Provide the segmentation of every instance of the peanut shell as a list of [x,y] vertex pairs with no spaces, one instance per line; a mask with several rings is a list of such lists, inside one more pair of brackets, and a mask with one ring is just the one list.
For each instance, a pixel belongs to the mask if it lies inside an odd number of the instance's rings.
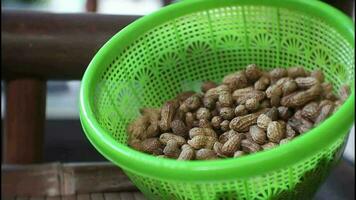
[[170,158],[178,158],[181,152],[180,147],[179,149],[179,145],[176,140],[169,140],[163,150],[164,155],[165,155]]
[[181,149],[182,149],[182,150],[178,158],[178,160],[190,160],[194,159],[195,155],[195,151],[192,147],[187,144],[184,144]]
[[196,118],[199,119],[203,119],[210,120],[211,116],[211,114],[209,110],[206,108],[203,107],[199,108],[196,112]]
[[215,152],[213,151],[215,150],[207,149],[198,149],[200,150],[196,151],[196,159],[199,160],[209,160],[218,158]]
[[236,116],[240,116],[248,114],[248,110],[246,109],[245,105],[239,105],[235,108],[234,112]]
[[211,110],[212,109],[215,107],[216,100],[214,98],[210,97],[204,97],[203,100],[203,106]]
[[171,124],[171,128],[173,133],[180,136],[185,137],[187,136],[188,130],[188,129],[184,122],[180,120],[173,120]]
[[212,126],[209,120],[205,119],[201,119],[198,121],[198,124],[199,122],[198,127],[203,128],[212,128]]
[[265,143],[267,138],[266,135],[265,131],[261,128],[260,128],[256,125],[252,125],[254,126],[250,126],[249,132],[254,142],[256,142],[258,144],[263,144]]
[[230,130],[230,125],[229,127],[230,121],[229,120],[225,120],[223,121],[222,121],[220,125],[220,129],[223,131],[227,131]]
[[227,156],[223,154],[221,150],[223,146],[223,144],[217,141],[217,142],[214,143],[213,149],[218,156],[223,158],[227,157]]
[[230,128],[236,131],[241,132],[245,132],[249,130],[249,126],[250,126],[257,123],[257,119],[259,115],[267,111],[269,109],[261,109],[263,110],[254,113],[243,116],[236,117],[232,119],[229,126],[230,126]]
[[252,142],[251,140],[245,139],[241,141],[241,146],[243,151],[249,153],[253,153],[257,152],[261,150],[261,146],[256,143]]
[[160,135],[159,140],[162,144],[166,145],[169,140],[175,140],[177,141],[179,145],[184,145],[182,144],[186,143],[186,140],[181,136],[176,135],[172,133],[164,133]]
[[142,149],[144,152],[156,155],[161,155],[163,152],[162,145],[158,138],[149,138],[144,140],[143,140],[141,144],[142,145]]
[[215,82],[211,81],[205,81],[207,82],[203,82],[201,86],[201,88],[202,92],[206,93],[207,91],[213,88],[216,88],[218,86]]
[[161,119],[159,125],[161,130],[163,131],[167,131],[171,128],[170,126],[176,111],[177,107],[178,107],[178,103],[175,101],[169,101],[165,103],[161,110]]
[[282,126],[281,123],[277,122],[278,121],[274,121],[270,123],[269,124],[267,128],[267,136],[270,141],[277,143],[279,143],[280,140],[285,137],[285,127]]
[[231,74],[224,77],[222,82],[229,87],[230,91],[231,89],[232,91],[237,89],[246,87],[248,83],[247,79],[244,73],[242,72],[236,72],[238,73]]
[[193,128],[189,130],[189,137],[192,138],[199,135],[208,136],[214,137],[217,138],[217,134],[216,133],[213,129],[209,128],[199,128],[195,127],[197,128]]
[[232,96],[230,92],[223,92],[219,95],[218,100],[219,101],[221,106],[224,107],[229,107],[233,104],[233,100]]
[[230,130],[225,132],[219,136],[219,142],[223,144],[228,141],[228,140],[234,136],[239,134],[239,133],[233,130]]
[[258,127],[264,130],[267,130],[268,124],[272,122],[272,119],[265,114],[260,114],[262,115],[258,115],[260,116],[258,117],[256,122]]
[[200,148],[212,149],[214,143],[218,140],[214,137],[202,135],[197,135],[187,142],[189,145],[195,149],[202,149]]
[[313,70],[310,75],[312,77],[316,79],[321,83],[324,82],[324,75],[322,71],[320,70]]
[[220,127],[220,125],[223,120],[224,119],[220,116],[214,116],[211,121],[211,124],[214,129],[219,129]]
[[269,142],[261,146],[263,150],[266,150],[274,148],[278,146],[278,144],[271,142]]
[[235,158],[240,157],[246,154],[245,152],[241,151],[236,151],[233,156]]
[[293,93],[289,95],[283,97],[280,102],[282,106],[291,107],[298,107],[302,106],[311,101],[314,100],[319,97],[321,93],[321,88],[318,84],[313,86],[312,87],[305,91],[301,91]]
[[246,67],[245,74],[248,80],[252,82],[257,80],[261,77],[262,73],[258,68],[256,65],[257,64],[251,64]]
[[302,89],[306,89],[310,88],[315,85],[318,84],[319,84],[319,82],[316,78],[312,77],[299,77],[295,79],[295,83],[297,84],[298,88]]
[[317,102],[311,102],[309,103],[303,107],[302,112],[302,117],[306,118],[310,120],[314,121],[314,119],[318,116],[319,112],[319,106]]
[[247,110],[252,111],[257,110],[259,107],[259,103],[257,99],[256,98],[252,98],[247,100],[246,101],[245,105]]
[[325,119],[331,115],[334,109],[334,105],[332,104],[326,104],[328,105],[324,105],[321,109],[319,114],[316,118],[315,120],[315,124],[318,124],[325,120]]
[[305,77],[307,75],[306,72],[303,67],[290,67],[292,68],[288,68],[288,76],[292,78],[301,77]]
[[270,82],[270,80],[267,76],[263,76],[259,78],[259,80],[254,83],[254,89],[257,90],[263,91],[267,89],[266,88],[269,86]]
[[220,109],[220,115],[223,119],[227,120],[231,120],[234,116],[234,109],[230,107],[224,107]]
[[234,152],[238,150],[240,147],[240,143],[242,139],[241,135],[237,134],[227,140],[223,145],[221,149],[222,153],[225,155],[229,156],[233,156]]

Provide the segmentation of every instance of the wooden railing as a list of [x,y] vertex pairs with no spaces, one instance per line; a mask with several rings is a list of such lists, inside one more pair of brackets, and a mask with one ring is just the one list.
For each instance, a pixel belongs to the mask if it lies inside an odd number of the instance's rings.
[[[1,21],[2,75],[2,79],[5,80],[6,106],[4,129],[4,162],[21,164],[39,162],[41,161],[43,136],[45,116],[46,81],[51,79],[66,80],[80,80],[90,60],[100,47],[112,36],[127,25],[141,16],[85,14],[58,14],[39,12],[8,11],[3,9]],[[352,15],[354,0],[329,0],[328,2],[341,9],[349,15]],[[87,0],[87,11],[95,11],[97,6],[97,0]],[[165,5],[172,1],[166,0]]]
[[13,196],[13,194],[20,196],[58,196],[63,195],[63,196],[87,193],[104,193],[113,192],[134,191],[138,191],[121,169],[109,163],[78,163],[72,164],[50,163],[49,164],[31,165],[6,165],[2,166],[2,196]]
[[6,11],[2,12],[2,35],[1,39],[2,57],[2,77],[5,81],[6,105],[4,128],[5,132],[4,143],[4,162],[21,164],[39,162],[41,161],[44,122],[45,118],[46,80],[54,79],[65,80],[80,80],[91,58],[107,40],[124,27],[141,16],[124,16],[89,14],[59,14],[32,12]]
[[2,50],[2,77],[7,79],[12,78],[27,77],[41,79],[80,80],[90,60],[101,46],[116,33],[129,24],[141,16],[108,15],[90,14],[60,14],[32,12],[8,11],[4,10],[2,14],[2,42],[1,46]]

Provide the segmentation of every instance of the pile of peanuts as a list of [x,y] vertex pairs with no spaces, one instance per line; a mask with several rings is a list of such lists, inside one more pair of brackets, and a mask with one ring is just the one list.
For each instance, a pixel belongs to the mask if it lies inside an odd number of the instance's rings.
[[323,121],[339,108],[349,95],[349,89],[346,85],[340,87],[338,96],[334,94],[332,84],[325,82],[323,73],[319,70],[309,72],[302,67],[276,68],[270,71],[263,71],[254,64],[250,64],[243,70],[225,76],[220,85],[210,81],[204,82],[201,87],[201,93],[190,91],[180,93],[175,98],[168,101],[160,108],[140,108],[141,115],[128,125],[128,144],[134,149],[161,157],[182,160],[204,160],[233,157],[237,157],[276,147],[287,142],[311,129]]

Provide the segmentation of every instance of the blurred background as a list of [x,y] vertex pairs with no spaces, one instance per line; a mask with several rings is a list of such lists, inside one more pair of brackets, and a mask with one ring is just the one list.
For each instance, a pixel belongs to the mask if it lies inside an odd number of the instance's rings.
[[[101,155],[94,150],[85,137],[80,126],[78,108],[78,100],[80,81],[47,81],[46,114],[43,162],[60,161],[60,162],[83,161],[101,161],[105,160]],[[2,0],[2,9],[10,10],[33,11],[40,11],[56,13],[73,13],[94,12],[102,14],[131,15],[146,15],[158,9],[163,6],[165,2],[160,0],[101,0],[97,1],[77,0]],[[5,106],[4,88],[2,80],[1,101],[1,116],[3,121]]]
[[95,3],[97,1],[88,1],[91,4],[96,4],[95,8],[97,9],[93,9],[93,5],[88,5],[86,0],[1,0],[3,9],[16,9],[27,10],[44,11],[60,13],[76,13],[81,12],[94,11],[101,14],[115,14],[126,15],[124,14],[133,15],[145,15],[150,13],[160,8],[164,3],[164,1],[158,0],[99,0]]
[[[106,159],[99,155],[89,143],[82,132],[79,120],[78,109],[78,98],[80,81],[59,81],[48,81],[47,85],[45,134],[43,156],[44,162],[58,161],[62,162],[81,161],[102,161]],[[146,15],[157,10],[169,1],[157,0],[100,0],[96,1],[86,0],[2,0],[2,9],[12,10],[37,11],[42,11],[58,13],[71,13],[94,12],[102,14],[133,15]],[[353,127],[344,155],[348,161],[354,163],[354,139],[355,131]],[[3,84],[2,80],[1,105],[1,116],[3,120],[5,107]]]
[[[60,191],[66,195],[71,194],[86,195],[82,199],[104,199],[100,195],[96,198],[85,193],[115,191],[123,192],[125,196],[110,198],[114,199],[127,199],[128,191],[136,191],[137,189],[116,166],[109,166],[105,164],[107,160],[98,153],[85,136],[80,125],[78,104],[79,98],[80,81],[73,80],[81,78],[84,70],[95,53],[111,36],[131,22],[141,16],[149,14],[164,6],[179,0],[1,0],[2,8],[2,74],[6,74],[6,88],[2,76],[1,85],[1,121],[3,125],[6,106],[8,110],[6,125],[12,127],[6,129],[7,133],[5,138],[3,127],[1,131],[2,142],[6,140],[2,145],[4,153],[2,157],[2,193],[16,194],[16,200],[29,200],[38,198],[18,198],[18,195],[36,194],[56,196],[54,191]],[[355,146],[354,142],[355,130],[353,126],[344,153],[344,158],[329,176],[316,195],[316,200],[343,200],[354,199],[354,156]],[[343,11],[354,19],[354,0],[323,0]],[[45,109],[45,122],[41,112],[44,108],[44,99],[46,102]],[[42,163],[36,168],[25,164]],[[4,88],[8,89],[9,96],[5,96]],[[74,184],[63,180],[77,180]],[[7,106],[5,98],[11,99]],[[99,16],[88,13],[103,14]],[[46,126],[43,132],[43,122]],[[70,169],[69,173],[63,169]],[[29,79],[23,76],[30,75]],[[64,190],[68,187],[73,189]],[[10,166],[6,164],[16,164]]]

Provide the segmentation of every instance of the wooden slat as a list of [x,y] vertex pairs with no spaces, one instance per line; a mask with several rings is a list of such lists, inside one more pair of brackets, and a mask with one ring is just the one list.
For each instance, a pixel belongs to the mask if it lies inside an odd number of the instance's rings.
[[63,196],[62,195],[61,200],[76,200],[76,198],[77,200],[76,195],[65,195],[67,196]]
[[109,15],[82,13],[70,14],[61,14],[27,11],[16,11],[2,10],[1,19],[1,50],[2,77],[8,78],[21,76],[32,77],[40,77],[48,79],[57,79],[64,80],[81,79],[84,72],[90,61],[101,46],[115,34],[123,28],[142,16],[126,15]]
[[29,200],[29,197],[16,197],[16,200]]
[[60,196],[57,196],[53,197],[46,197],[46,200],[61,200],[61,197]]
[[105,200],[120,200],[121,198],[119,193],[104,193]]
[[[98,171],[102,172],[103,176],[110,176],[114,177],[119,174],[123,174],[123,172],[115,166],[108,163],[104,163],[92,164],[88,163],[84,164],[71,164],[61,165],[57,163],[53,164],[19,166],[13,165],[2,165],[2,197],[17,196],[23,197],[28,196],[42,196],[38,194],[43,194],[43,191],[38,192],[38,189],[34,188],[34,186],[39,186],[41,181],[49,185],[54,185],[47,180],[54,180],[53,177],[58,177],[57,180],[63,178],[62,172],[64,168],[72,168],[74,172],[77,172],[84,168],[85,174],[90,172],[86,169],[95,169]],[[345,199],[340,197],[347,197],[346,199],[353,199],[354,194],[354,190],[351,186],[355,183],[354,176],[354,167],[343,160],[331,173],[328,179],[316,196],[318,200],[325,199],[333,195],[341,198],[338,199]],[[141,193],[136,189],[130,194],[122,188],[115,188],[117,190],[125,193],[120,194],[117,192],[104,192],[104,200],[120,200],[124,198],[133,198],[137,200],[141,200],[145,199]],[[29,195],[9,194],[12,185],[25,191],[31,190],[32,188],[34,194]],[[60,198],[62,200],[76,200],[76,196],[71,195]],[[117,170],[109,174],[102,171],[109,168],[108,165]],[[75,178],[77,174],[83,174],[79,172],[80,173],[73,173],[74,179],[79,179],[93,181],[87,178],[82,179],[81,175]],[[96,185],[92,185],[87,189],[90,193],[91,188],[95,189]],[[52,187],[46,188],[43,185],[42,189],[51,191]],[[57,172],[53,173],[53,169],[57,169]],[[94,194],[95,198],[100,194]],[[28,198],[20,198],[20,199],[28,200]],[[47,200],[57,200],[55,199],[51,199],[47,198]],[[12,197],[8,200],[14,200]],[[55,197],[59,195],[51,195]],[[122,181],[129,181],[127,179]],[[82,182],[81,180],[76,183]],[[136,188],[133,185],[132,188]],[[110,189],[114,189],[111,186]]]
[[123,200],[135,200],[135,198],[133,194],[134,193],[126,192],[121,192],[120,194],[120,198]]
[[135,200],[147,200],[141,192],[135,192],[133,193]]
[[15,197],[2,197],[3,200],[15,200]]
[[30,197],[30,199],[28,200],[45,200],[47,198],[43,197]]
[[19,198],[11,197],[6,197],[2,199],[7,200],[56,200],[128,200],[147,200],[143,195],[141,192],[119,192],[115,193],[100,193],[84,194],[80,194],[68,196],[64,196],[46,197],[17,197]]
[[104,200],[104,194],[102,193],[93,193],[95,194],[91,194],[91,200]]
[[43,137],[45,116],[46,96],[46,82],[41,80],[33,79],[17,79],[6,81],[5,85],[6,89],[5,134],[4,141],[4,162],[14,164],[24,164],[40,162],[42,158]]
[[91,200],[90,197],[90,195],[88,194],[78,194],[77,196],[77,200]]
[[7,196],[14,196],[18,195],[23,196],[47,196],[70,195],[81,193],[94,193],[109,192],[132,191],[138,191],[125,174],[117,167],[109,163],[99,163],[61,164],[57,163],[53,164],[31,165],[22,166],[12,165],[2,165],[2,195]]
[[1,190],[3,196],[55,196],[60,195],[60,182],[59,178],[60,174],[58,168],[59,170],[60,165],[58,162],[53,164],[33,165],[24,166],[10,165],[2,165],[1,178]]
[[[140,17],[141,16],[124,16],[89,14],[56,14],[35,12],[11,11],[3,10],[1,20],[2,34],[1,41],[2,57],[1,61],[2,65],[2,77],[29,76],[36,76],[53,79],[80,79],[90,60],[97,51],[107,40],[124,27]],[[324,0],[328,3],[342,10],[346,13],[351,16],[354,4],[354,0]],[[170,4],[172,0],[163,0],[165,5]],[[21,59],[17,58],[20,53]]]
[[107,192],[133,191],[137,191],[137,189],[131,182],[125,174],[117,167],[111,164],[107,163],[93,164],[75,164],[73,165],[69,164],[63,166],[63,181],[62,194],[86,193]]

